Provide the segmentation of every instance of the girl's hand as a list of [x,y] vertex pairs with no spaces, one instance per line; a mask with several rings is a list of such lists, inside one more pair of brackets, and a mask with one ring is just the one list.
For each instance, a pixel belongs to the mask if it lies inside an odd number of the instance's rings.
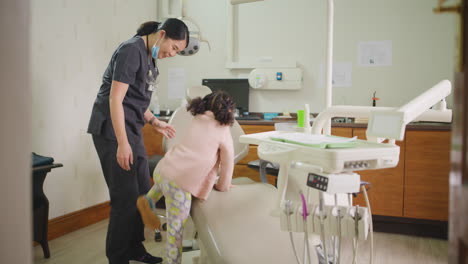
[[158,120],[157,122],[152,122],[152,125],[155,130],[160,133],[164,136],[171,139],[175,137],[176,133],[176,131],[172,125],[170,125],[163,121]]
[[133,153],[130,145],[128,142],[125,144],[119,144],[118,146],[117,153],[116,158],[117,156],[117,161],[120,167],[125,170],[129,171],[130,169],[130,165],[133,165]]
[[219,187],[216,183],[214,186],[214,189],[217,191],[224,192],[228,191],[232,188],[236,187],[236,185],[230,184],[230,186],[226,189],[224,190],[220,188]]

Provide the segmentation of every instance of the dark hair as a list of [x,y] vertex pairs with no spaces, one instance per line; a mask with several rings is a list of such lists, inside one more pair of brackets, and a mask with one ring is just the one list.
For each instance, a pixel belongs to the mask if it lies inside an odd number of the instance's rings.
[[137,30],[137,36],[143,36],[154,33],[160,30],[165,30],[167,37],[174,40],[186,40],[186,48],[189,43],[189,33],[188,28],[184,22],[178,19],[174,18],[170,18],[162,23],[154,21],[149,21],[142,24],[140,26]]
[[206,111],[212,111],[214,115],[216,120],[222,125],[232,125],[234,122],[234,112],[235,104],[233,98],[227,93],[223,91],[219,90],[206,95],[203,99],[200,97],[195,98],[190,101],[187,107],[187,111],[190,111],[194,116],[198,114],[202,114]]

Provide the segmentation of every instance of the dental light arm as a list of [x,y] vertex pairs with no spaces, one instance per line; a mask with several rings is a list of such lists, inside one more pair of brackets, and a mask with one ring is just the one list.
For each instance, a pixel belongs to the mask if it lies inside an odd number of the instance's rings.
[[[312,134],[321,134],[327,120],[329,120],[334,117],[342,117],[369,118],[369,123],[367,133],[366,131],[367,138],[373,141],[378,138],[385,138],[399,140],[403,140],[405,126],[409,123],[415,120],[450,122],[452,112],[445,107],[445,99],[451,92],[451,83],[447,80],[443,80],[425,92],[415,98],[400,108],[386,107],[350,106],[333,106],[326,109],[318,115],[312,126]],[[428,109],[434,105],[438,106],[438,109]]]
[[391,110],[395,108],[389,107],[381,107],[359,106],[347,106],[343,105],[341,106],[332,106],[326,109],[320,113],[315,120],[312,127],[312,134],[322,134],[322,130],[326,124],[326,122],[332,118],[337,117],[367,118],[370,117],[370,112],[377,109],[382,110]]
[[451,83],[447,80],[443,80],[434,86],[430,89],[418,96],[397,110],[404,113],[404,120],[406,124],[412,121],[422,114],[427,110],[438,103],[442,100],[446,98],[451,92]]
[[[386,138],[396,140],[403,140],[406,125],[420,116],[430,108],[446,98],[451,92],[451,83],[447,80],[443,80],[428,90],[398,109],[394,110],[380,111],[375,111],[371,112],[371,115],[366,133],[367,139],[373,141],[379,141],[378,138]],[[447,113],[451,118],[451,111],[445,110],[441,111],[447,111]]]
[[194,25],[197,29],[198,30],[189,30],[190,35],[189,42],[188,46],[183,50],[178,52],[179,55],[186,56],[190,56],[196,54],[200,49],[200,43],[204,42],[207,43],[209,51],[211,51],[211,46],[208,40],[207,40],[203,38],[201,33],[201,29],[197,22],[192,18],[188,16],[187,15],[186,4],[186,0],[183,0],[181,5],[181,17],[178,18],[182,20],[189,22]]

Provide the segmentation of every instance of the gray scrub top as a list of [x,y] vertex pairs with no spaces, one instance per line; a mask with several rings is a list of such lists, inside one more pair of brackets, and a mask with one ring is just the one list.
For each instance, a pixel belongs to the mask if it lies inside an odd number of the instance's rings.
[[101,86],[93,106],[91,117],[89,123],[87,132],[94,135],[99,135],[112,140],[116,140],[115,133],[112,124],[110,113],[109,97],[111,88],[111,84],[113,80],[129,84],[128,90],[123,100],[123,106],[125,118],[125,126],[129,143],[139,143],[142,138],[142,128],[145,124],[144,115],[149,106],[152,93],[149,89],[148,78],[148,73],[151,68],[155,80],[159,73],[149,58],[145,44],[143,40],[140,36],[136,36],[120,44],[114,53],[107,68],[104,73]]

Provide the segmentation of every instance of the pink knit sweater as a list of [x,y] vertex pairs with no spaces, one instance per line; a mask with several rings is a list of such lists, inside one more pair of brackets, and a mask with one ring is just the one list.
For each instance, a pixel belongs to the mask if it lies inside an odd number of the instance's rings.
[[234,165],[234,151],[232,139],[229,126],[219,124],[211,111],[207,111],[203,114],[196,115],[189,126],[186,136],[180,140],[178,144],[171,148],[159,162],[157,168],[162,177],[173,181],[184,190],[201,199],[206,200],[214,185],[219,167],[220,171],[220,176],[215,188],[221,191],[225,191],[229,190],[231,183]]

